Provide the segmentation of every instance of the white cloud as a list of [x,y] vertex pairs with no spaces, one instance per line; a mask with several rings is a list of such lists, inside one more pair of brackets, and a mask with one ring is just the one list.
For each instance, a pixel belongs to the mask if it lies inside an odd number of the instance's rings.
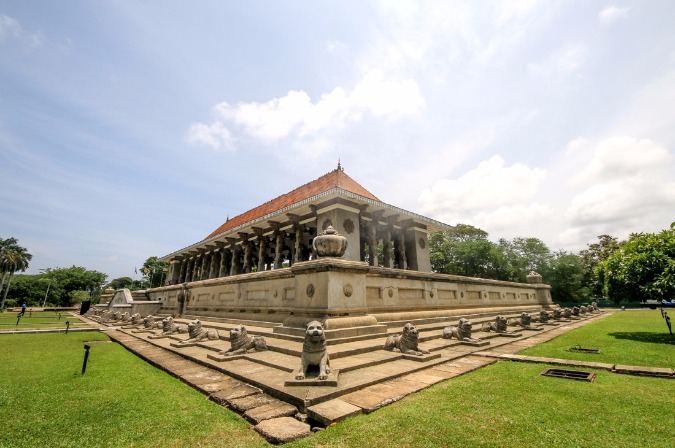
[[495,155],[488,160],[482,162],[474,169],[455,179],[440,179],[430,188],[424,190],[418,200],[422,207],[423,212],[433,216],[448,215],[469,215],[482,212],[487,208],[499,206],[522,204],[534,197],[546,175],[546,171],[540,168],[532,168],[520,163],[516,163],[508,167],[502,157]]
[[577,71],[581,69],[588,59],[590,54],[588,48],[582,44],[567,47],[555,52],[542,62],[538,63],[531,63],[527,66],[529,75],[548,78],[552,76],[569,74]]
[[215,147],[232,142],[232,128],[237,129],[252,138],[269,143],[291,136],[299,138],[312,137],[319,139],[322,132],[340,130],[349,122],[357,122],[367,113],[393,121],[405,115],[414,115],[426,104],[416,83],[413,79],[398,80],[386,79],[381,72],[371,71],[348,93],[341,87],[337,87],[330,92],[322,95],[318,101],[314,103],[305,91],[291,91],[283,98],[275,98],[264,103],[240,103],[235,106],[223,102],[215,106],[216,121],[211,124],[196,123],[191,126],[188,138],[191,143],[200,143]]
[[44,37],[39,33],[32,33],[24,30],[19,22],[15,19],[4,14],[0,14],[0,42],[12,39],[15,39],[32,48],[38,48],[44,45]]
[[603,10],[599,12],[598,17],[602,25],[609,25],[621,19],[627,18],[631,7],[624,7],[624,8],[613,6],[606,6]]
[[549,205],[535,202],[527,204],[519,204],[511,206],[503,206],[491,211],[486,211],[480,212],[471,218],[472,225],[484,229],[489,229],[491,234],[503,238],[512,238],[518,236],[522,236],[523,229],[531,229],[539,226],[543,223],[547,223],[554,219],[556,214],[555,209]]
[[624,180],[631,177],[647,178],[662,177],[673,157],[668,152],[665,148],[648,139],[640,139],[624,136],[613,136],[602,141],[594,148],[590,154],[586,154],[585,166],[572,179],[573,184],[587,183],[610,182],[617,180]]

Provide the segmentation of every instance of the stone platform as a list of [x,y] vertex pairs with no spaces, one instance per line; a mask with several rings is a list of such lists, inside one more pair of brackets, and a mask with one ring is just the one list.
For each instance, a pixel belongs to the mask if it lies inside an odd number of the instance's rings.
[[[429,323],[417,325],[420,336],[420,348],[429,351],[429,355],[419,357],[382,350],[387,335],[400,333],[401,328],[392,326],[385,335],[373,335],[368,339],[335,341],[328,347],[332,369],[340,373],[324,385],[304,384],[287,381],[299,367],[302,339],[274,333],[273,328],[247,326],[248,333],[265,337],[269,350],[232,356],[219,355],[221,351],[229,349],[229,330],[235,325],[202,320],[203,327],[217,329],[221,339],[182,345],[177,342],[187,339],[187,335],[153,338],[161,331],[142,332],[110,326],[106,332],[113,340],[206,394],[213,400],[237,410],[256,426],[266,420],[262,433],[273,431],[274,425],[267,420],[294,416],[308,418],[315,425],[324,426],[358,413],[367,413],[434,384],[495,362],[501,358],[493,356],[481,356],[481,353],[509,353],[512,347],[521,349],[544,341],[606,315],[601,313],[583,316],[580,320],[534,331],[523,329],[519,337],[506,336],[495,333],[474,332],[472,336],[489,344],[476,346],[468,345],[454,339],[441,338],[443,328],[455,321]],[[480,327],[480,320],[473,318],[475,326]],[[189,319],[175,320],[186,324]],[[277,440],[267,434],[268,440]],[[300,431],[310,431],[308,426]]]

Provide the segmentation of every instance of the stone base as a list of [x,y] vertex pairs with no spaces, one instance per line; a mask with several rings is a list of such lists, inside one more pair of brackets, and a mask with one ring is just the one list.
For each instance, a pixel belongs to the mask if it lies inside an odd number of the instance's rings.
[[150,339],[158,339],[167,338],[170,336],[168,335],[161,334],[159,335],[151,335],[147,337]]
[[426,362],[431,360],[436,359],[441,357],[441,354],[437,352],[434,353],[424,354],[420,356],[411,354],[402,354],[403,358],[407,360],[415,361],[420,362]]
[[[330,340],[346,338],[367,335],[376,335],[380,334],[385,335],[387,332],[387,325],[375,324],[374,325],[333,329],[324,329],[324,333],[326,340]],[[273,328],[273,333],[295,336],[304,338],[305,334],[305,327],[298,328],[283,326]]]
[[543,327],[539,326],[535,327],[533,326],[530,326],[526,327],[522,327],[523,330],[536,331],[542,331],[543,329]]
[[311,369],[307,374],[306,378],[302,380],[295,379],[296,372],[292,372],[287,379],[284,384],[286,386],[318,386],[337,387],[338,381],[339,370],[331,370],[326,380],[319,380],[317,377],[319,372]]
[[207,358],[218,362],[222,362],[234,360],[244,358],[246,354],[229,355],[231,356],[220,354],[209,354],[211,353],[207,354]]
[[523,336],[522,335],[522,333],[514,331],[513,332],[509,332],[495,333],[499,336],[515,338]]
[[476,347],[478,347],[490,345],[489,341],[482,340],[476,341],[468,341],[462,340],[464,341],[459,341],[461,345],[466,345]]
[[172,347],[181,348],[190,347],[194,347],[198,345],[198,343],[196,342],[185,343],[177,342],[171,342],[170,345]]

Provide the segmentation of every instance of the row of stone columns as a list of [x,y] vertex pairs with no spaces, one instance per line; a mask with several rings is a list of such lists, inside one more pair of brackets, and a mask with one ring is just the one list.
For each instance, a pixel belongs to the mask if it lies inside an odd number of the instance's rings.
[[383,261],[382,266],[388,268],[392,267],[400,269],[407,269],[409,265],[406,250],[406,227],[404,226],[398,229],[393,228],[392,222],[383,225],[379,223],[376,216],[375,219],[367,222],[361,220],[361,261],[365,261],[366,247],[368,251],[368,264],[371,266],[379,266],[379,261],[377,251],[378,246],[381,240],[383,247]]
[[[309,259],[311,251],[304,242],[305,230],[303,225],[298,224],[293,227],[294,233],[288,233],[277,228],[271,238],[273,249],[267,237],[262,234],[262,229],[254,228],[254,234],[240,233],[241,243],[237,244],[237,238],[226,238],[227,243],[218,242],[216,246],[211,246],[209,251],[194,254],[192,257],[174,261],[167,283],[172,284],[204,280],[252,272],[254,268],[258,271],[282,268],[284,259],[288,258],[290,264]],[[289,245],[284,244],[288,241]]]

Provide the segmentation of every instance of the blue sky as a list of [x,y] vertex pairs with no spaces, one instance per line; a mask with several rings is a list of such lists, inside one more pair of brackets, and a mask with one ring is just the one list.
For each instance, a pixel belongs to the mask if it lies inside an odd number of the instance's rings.
[[452,224],[468,223],[488,231],[491,238],[540,237],[551,249],[580,250],[605,232],[623,239],[633,232],[667,229],[675,216],[675,5],[672,1],[438,1],[269,1],[247,2],[199,1],[0,1],[0,238],[16,237],[34,255],[29,274],[44,268],[77,265],[107,273],[110,279],[130,275],[151,255],[161,256],[201,240],[225,220],[335,169],[339,158],[348,174],[385,202]]

